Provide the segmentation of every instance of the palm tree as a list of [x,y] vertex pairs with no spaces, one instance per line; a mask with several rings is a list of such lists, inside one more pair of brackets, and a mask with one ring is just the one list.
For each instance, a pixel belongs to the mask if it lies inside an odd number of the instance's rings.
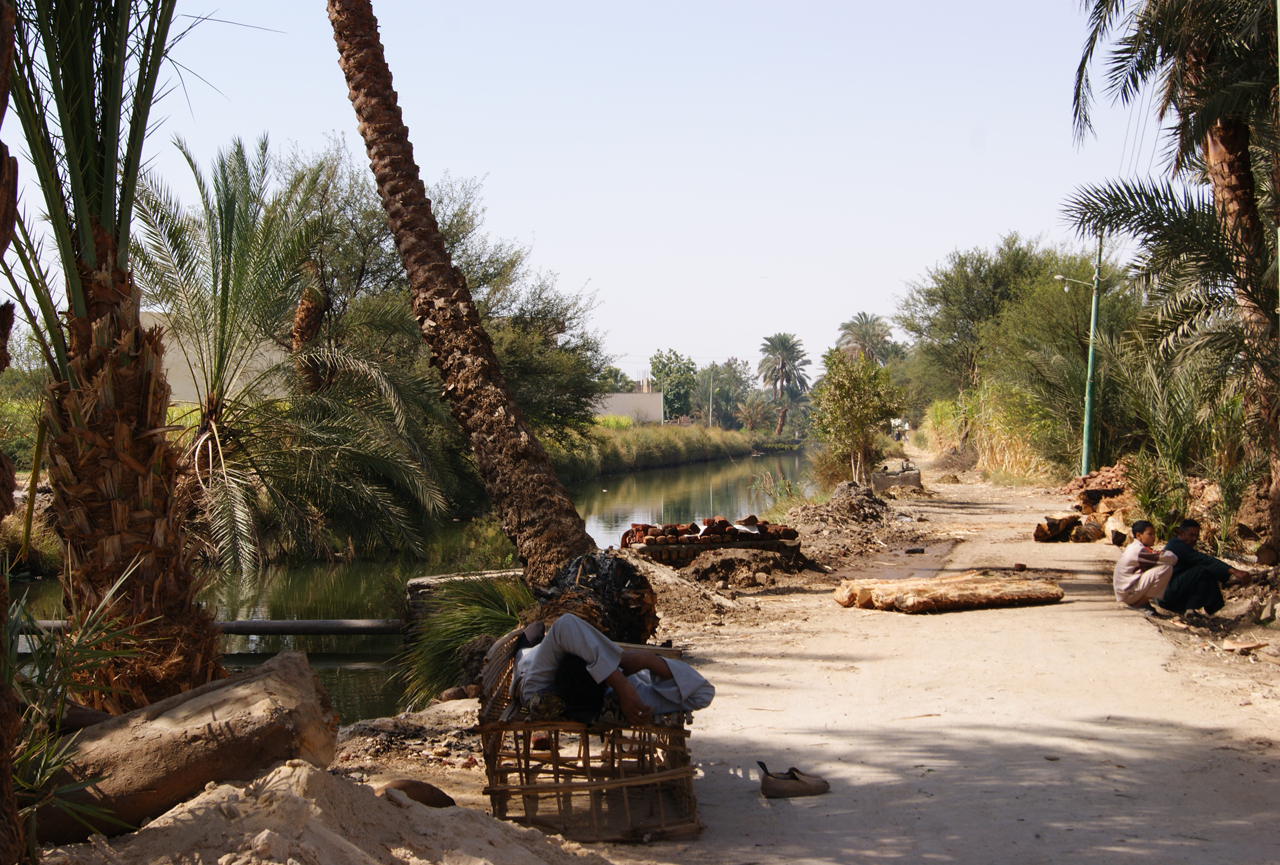
[[734,412],[734,417],[749,431],[754,431],[768,422],[768,418],[771,413],[769,402],[765,394],[758,390],[752,390],[739,402]]
[[214,160],[212,183],[201,173],[186,146],[179,142],[201,194],[201,212],[193,216],[158,180],[144,177],[138,205],[141,238],[134,255],[144,300],[160,309],[195,381],[199,404],[190,417],[189,476],[195,531],[219,570],[256,571],[268,536],[286,552],[331,552],[330,532],[343,525],[364,548],[380,543],[424,555],[423,519],[440,515],[452,478],[438,470],[432,435],[423,425],[437,402],[427,382],[346,347],[353,334],[373,329],[383,336],[416,334],[416,324],[402,303],[379,298],[353,306],[325,339],[317,339],[318,326],[298,322],[314,311],[315,288],[310,256],[327,229],[311,207],[319,170],[299,172],[275,192],[269,192],[270,162],[265,136],[251,159],[240,139]]
[[[763,383],[770,388],[776,402],[789,388],[800,394],[809,390],[809,381],[803,369],[812,363],[795,334],[779,333],[765,339],[760,349],[762,356],[757,372]],[[781,435],[786,422],[788,407],[785,401],[779,410],[775,435]]]
[[[167,435],[169,388],[164,376],[161,332],[139,325],[139,299],[130,270],[131,219],[143,147],[160,71],[170,45],[175,0],[82,0],[74,5],[47,0],[22,0],[17,5],[15,68],[11,83],[12,104],[22,126],[60,264],[61,291],[55,293],[38,264],[38,249],[21,226],[15,251],[40,313],[23,301],[33,327],[43,323],[42,348],[54,377],[44,415],[49,444],[47,455],[59,532],[65,544],[66,588],[80,610],[90,610],[128,570],[119,610],[142,647],[138,656],[114,659],[95,674],[101,707],[117,712],[145,705],[222,675],[218,635],[208,611],[195,601],[201,583],[194,577],[181,507],[174,491],[185,461]],[[65,324],[54,303],[61,293],[66,299]]]
[[[1075,108],[1077,134],[1089,132],[1090,85],[1088,70],[1097,47],[1110,38],[1114,44],[1108,68],[1109,85],[1121,103],[1130,104],[1149,86],[1159,90],[1159,116],[1174,115],[1169,168],[1192,184],[1202,175],[1210,189],[1211,209],[1193,194],[1174,190],[1167,184],[1115,183],[1079,194],[1071,205],[1081,227],[1104,228],[1114,224],[1135,224],[1144,241],[1146,259],[1139,268],[1151,280],[1160,275],[1182,285],[1177,293],[1204,312],[1230,306],[1239,326],[1234,330],[1249,358],[1248,376],[1254,425],[1269,454],[1271,469],[1270,512],[1272,544],[1280,542],[1280,405],[1274,361],[1277,345],[1275,273],[1268,268],[1276,253],[1261,216],[1261,202],[1268,199],[1273,217],[1280,215],[1280,145],[1276,124],[1275,4],[1254,0],[1188,3],[1177,0],[1145,0],[1139,3],[1095,0],[1090,11],[1091,29],[1076,77]],[[1177,262],[1176,249],[1213,250],[1198,278],[1195,258]],[[1191,227],[1198,238],[1179,237],[1167,217],[1182,228]],[[1216,223],[1219,237],[1211,237],[1204,218]],[[1258,174],[1270,175],[1268,185],[1258,183]]]
[[411,301],[423,335],[432,351],[431,363],[440,370],[450,410],[470,441],[488,494],[525,567],[525,579],[536,586],[548,583],[563,564],[596,546],[553,469],[547,453],[530,430],[506,386],[490,341],[460,271],[452,265],[413,157],[369,0],[328,0],[328,10],[343,70],[381,198],[410,281]]
[[852,359],[859,355],[865,355],[883,366],[888,359],[891,330],[889,323],[879,315],[859,312],[854,318],[840,325],[837,347],[843,349]]

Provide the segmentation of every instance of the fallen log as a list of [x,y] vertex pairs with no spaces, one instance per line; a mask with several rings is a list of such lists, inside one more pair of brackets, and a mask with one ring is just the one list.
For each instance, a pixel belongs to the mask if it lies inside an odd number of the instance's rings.
[[963,574],[932,578],[897,580],[844,580],[834,593],[835,601],[843,606],[911,613],[940,612],[1055,603],[1064,597],[1064,591],[1052,580],[994,577],[982,571],[970,571]]
[[[118,820],[136,826],[191,798],[211,782],[248,781],[282,760],[301,759],[323,769],[333,760],[339,719],[302,652],[286,652],[253,669],[83,729],[76,734],[72,763],[56,780],[58,786],[105,775],[105,779],[75,795],[75,801],[110,810]],[[67,843],[87,839],[90,830],[55,807],[43,807],[37,814],[37,837],[43,843]],[[98,829],[111,836],[130,830],[102,822]]]
[[1066,512],[1047,516],[1034,528],[1033,537],[1036,542],[1063,542],[1069,540],[1072,530],[1081,523],[1081,514],[1073,512]]

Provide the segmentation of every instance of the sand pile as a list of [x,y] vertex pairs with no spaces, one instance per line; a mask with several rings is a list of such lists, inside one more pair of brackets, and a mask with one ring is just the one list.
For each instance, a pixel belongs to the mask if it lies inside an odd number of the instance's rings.
[[503,865],[606,865],[608,861],[573,844],[544,836],[536,830],[520,828],[466,808],[428,809],[392,789],[385,799],[374,795],[372,788],[335,777],[303,761],[289,761],[244,787],[211,784],[202,794],[164,814],[136,833],[118,838],[46,850],[43,865],[189,865],[196,863],[231,865],[421,865],[428,863],[455,863]]

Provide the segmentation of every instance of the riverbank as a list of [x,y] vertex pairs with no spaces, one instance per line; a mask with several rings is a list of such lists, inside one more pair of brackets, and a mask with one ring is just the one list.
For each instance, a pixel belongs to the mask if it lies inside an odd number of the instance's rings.
[[799,446],[792,440],[782,440],[763,432],[734,431],[698,426],[646,425],[620,429],[598,427],[573,450],[551,442],[547,447],[558,477],[568,484],[626,472],[745,457],[755,454],[794,450]]

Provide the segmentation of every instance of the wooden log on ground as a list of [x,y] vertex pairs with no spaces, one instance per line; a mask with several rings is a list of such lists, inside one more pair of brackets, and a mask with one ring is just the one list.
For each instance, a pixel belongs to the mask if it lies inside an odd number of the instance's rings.
[[1034,528],[1033,537],[1036,542],[1063,542],[1069,540],[1072,530],[1081,523],[1081,514],[1073,512],[1067,512],[1047,516]]
[[[240,675],[214,682],[77,732],[72,766],[57,779],[58,785],[105,775],[105,780],[77,794],[78,801],[111,810],[117,818],[135,827],[199,793],[208,782],[243,781],[253,779],[278,761],[301,759],[323,769],[333,760],[339,719],[302,652],[286,652]],[[57,809],[48,806],[38,813],[37,836],[43,843],[68,843],[87,839],[89,830]],[[103,823],[100,830],[111,836],[129,830]]]
[[953,611],[1055,603],[1064,597],[1064,591],[1052,580],[1002,578],[987,575],[983,572],[971,571],[963,574],[932,578],[899,580],[845,580],[834,592],[835,601],[843,606],[915,613]]

